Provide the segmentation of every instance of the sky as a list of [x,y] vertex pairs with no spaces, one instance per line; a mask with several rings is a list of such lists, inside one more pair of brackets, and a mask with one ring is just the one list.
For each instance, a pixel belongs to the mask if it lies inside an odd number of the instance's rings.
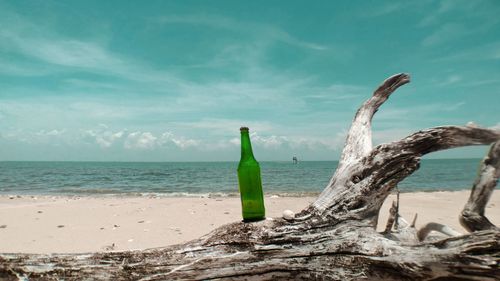
[[[396,73],[409,72],[413,81],[399,89],[380,109],[373,121],[374,143],[378,144],[397,140],[419,130],[442,125],[464,125],[471,121],[481,126],[500,128],[500,1],[181,1],[0,1],[0,160],[69,161],[238,161],[240,156],[239,127],[250,126],[255,156],[260,161],[281,160],[289,161],[295,155],[301,160],[337,160],[355,111],[384,79]],[[481,158],[488,148],[481,146],[436,153],[429,156],[439,158]]]

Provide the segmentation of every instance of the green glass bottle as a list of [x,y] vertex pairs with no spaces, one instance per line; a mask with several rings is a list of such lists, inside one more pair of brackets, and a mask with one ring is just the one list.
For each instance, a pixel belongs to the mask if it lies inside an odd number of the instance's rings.
[[262,187],[260,169],[259,164],[254,157],[249,136],[249,129],[246,127],[240,127],[241,137],[241,158],[238,167],[238,175],[239,187],[241,198],[243,221],[253,221],[265,219],[265,210]]

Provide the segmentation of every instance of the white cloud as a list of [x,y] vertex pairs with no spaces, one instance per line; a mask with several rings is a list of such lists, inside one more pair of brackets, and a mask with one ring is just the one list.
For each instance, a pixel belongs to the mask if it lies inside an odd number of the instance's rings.
[[265,148],[276,148],[281,146],[285,143],[289,142],[288,138],[284,136],[279,136],[273,135],[265,137],[261,136],[260,136],[255,132],[250,135],[252,142]]
[[463,80],[462,76],[455,74],[454,74],[447,77],[442,81],[437,83],[438,86],[445,86],[457,84],[459,82]]
[[389,143],[403,138],[413,133],[411,128],[395,128],[393,129],[377,130],[372,133],[373,144],[376,145],[384,143]]
[[[109,75],[124,79],[129,83],[144,83],[153,84],[158,89],[175,88],[175,85],[186,82],[171,72],[154,69],[145,64],[130,57],[120,55],[109,50],[106,43],[100,36],[83,40],[59,35],[46,26],[34,23],[14,13],[0,11],[0,24],[2,28],[0,32],[0,50],[4,50],[9,53],[20,54],[26,59],[0,59],[1,66],[0,73],[6,73],[10,75],[35,76],[60,73],[68,71],[68,68],[73,68],[78,71],[84,71],[100,75]],[[41,66],[36,60],[44,62]],[[144,86],[138,88],[143,90]]]
[[483,27],[490,27],[499,21],[497,16],[498,10],[489,8],[496,5],[493,2],[489,3],[482,1],[456,0],[443,0],[441,1],[435,1],[432,3],[440,6],[436,9],[426,9],[426,16],[416,25],[419,27],[428,27],[437,25],[442,22],[442,19],[448,15],[453,14],[461,14],[461,21],[466,22],[471,22],[474,20],[480,20]]
[[312,87],[306,92],[311,92],[311,94],[307,94],[300,97],[307,102],[319,103],[324,104],[337,104],[348,101],[353,100],[362,96],[367,97],[371,91],[371,90],[365,87],[356,85],[342,84],[338,83],[336,84],[332,84],[326,87],[322,88],[316,88]]
[[191,139],[181,136],[175,136],[173,133],[169,132],[166,132],[162,133],[157,142],[159,146],[167,146],[171,143],[172,143],[176,146],[182,149],[183,149],[200,146],[201,142],[197,140]]
[[326,50],[329,48],[323,45],[298,39],[287,32],[273,25],[261,23],[246,22],[225,17],[205,14],[206,15],[185,15],[181,16],[177,15],[166,16],[161,18],[159,22],[166,24],[174,24],[172,23],[197,25],[234,31],[241,33],[252,34],[262,40],[268,38],[271,40],[281,41],[296,46],[316,50]]
[[[27,130],[19,130],[1,131],[1,137],[5,139],[33,144],[67,145],[77,148],[83,145],[96,145],[103,149],[113,148],[118,149],[122,148],[127,149],[149,150],[160,149],[167,147],[174,147],[183,150],[203,146],[209,149],[212,145],[210,141],[203,143],[199,140],[183,136],[175,135],[170,132],[165,132],[157,134],[149,131],[134,131],[129,133],[127,129],[118,130],[114,130],[105,124],[100,124],[92,129],[85,129],[73,130],[63,129],[39,130],[35,132],[31,132]],[[215,149],[223,148],[216,145]]]
[[[255,147],[260,147],[267,150],[285,149],[300,150],[304,149],[309,150],[321,150],[323,149],[336,151],[342,148],[345,140],[346,135],[346,131],[341,131],[329,137],[306,136],[296,135],[260,135],[259,132],[254,132],[250,134],[250,136],[252,143]],[[231,138],[227,143],[232,146],[240,146],[240,138]]]
[[429,118],[435,121],[435,113],[444,112],[442,111],[450,112],[458,110],[462,108],[466,103],[462,101],[452,103],[437,103],[421,105],[417,105],[409,107],[400,107],[396,108],[392,106],[388,106],[379,112],[374,118],[378,121],[386,121],[395,122],[403,120],[414,120],[417,115],[420,120],[423,118]]
[[142,132],[138,131],[129,134],[126,138],[124,144],[124,148],[129,149],[142,149],[149,150],[158,148],[171,145],[172,144],[181,149],[182,150],[193,147],[196,147],[200,145],[200,141],[188,138],[181,136],[176,136],[170,132],[166,132],[162,133],[159,137],[150,132]]
[[[422,40],[421,44],[425,47],[433,47],[457,39],[469,39],[466,37],[483,34],[487,37],[497,31],[500,20],[497,7],[492,3],[480,1],[456,0],[446,0],[442,1],[436,1],[431,4],[431,9],[426,9],[426,15],[416,26],[425,29],[432,29],[432,32]],[[446,20],[450,15],[460,15],[460,21]],[[432,9],[433,4],[439,5],[439,7]],[[478,53],[482,58],[485,54]],[[476,60],[477,58],[473,56],[470,58]],[[452,54],[453,58],[458,54]]]
[[172,143],[183,150],[192,147],[196,147],[200,145],[201,141],[184,137],[182,136],[176,136],[172,133],[168,132],[166,132],[162,134],[160,138],[159,145],[167,145],[170,143]]
[[238,138],[234,137],[236,138],[231,138],[229,141],[230,144],[235,146],[239,146],[241,145],[241,141],[240,138]]
[[467,61],[490,60],[500,60],[500,41],[495,42],[490,43],[483,45],[478,45],[480,46],[474,45],[473,47],[465,49],[462,51],[450,54],[450,55],[438,58],[433,61],[439,62],[443,61],[443,62],[456,60]]
[[370,9],[365,9],[361,14],[362,17],[373,17],[386,16],[390,14],[394,13],[406,7],[407,7],[410,2],[374,2],[377,4],[376,7],[370,7]]
[[48,74],[58,72],[53,68],[46,65],[42,66],[37,63],[21,61],[8,58],[0,58],[0,72],[6,75],[15,76],[43,76]]
[[4,19],[0,19],[0,23],[5,27],[0,32],[0,47],[29,56],[33,57],[48,63],[57,65],[84,68],[105,69],[111,66],[119,66],[122,62],[114,55],[110,53],[102,46],[96,42],[84,41],[61,37],[42,27],[17,16],[15,20],[8,17],[6,19],[4,13]]
[[499,130],[500,130],[500,122],[495,125],[491,127],[490,128],[490,129]]
[[108,130],[108,126],[104,124],[100,124],[96,130],[84,130],[83,135],[84,139],[89,138],[94,141],[102,148],[109,148],[118,141],[122,139],[122,138],[126,132],[126,130],[119,131],[115,132]]
[[[70,67],[96,74],[112,75],[121,78],[118,82],[114,79],[90,80],[69,78],[65,80],[61,87],[66,99],[62,95],[52,99],[32,100],[31,109],[23,108],[15,113],[27,112],[28,116],[41,115],[48,116],[59,126],[65,126],[69,123],[82,127],[99,122],[106,122],[110,124],[128,124],[135,122],[139,123],[151,116],[156,120],[173,120],[167,125],[181,126],[189,124],[178,117],[189,112],[190,120],[201,120],[198,125],[191,121],[194,128],[213,128],[213,135],[225,131],[224,136],[234,132],[234,128],[244,125],[250,126],[263,132],[272,130],[269,123],[250,119],[230,123],[224,128],[220,122],[209,123],[204,116],[219,116],[227,112],[242,112],[252,107],[266,114],[274,114],[278,109],[282,110],[284,115],[295,111],[302,111],[307,104],[303,93],[310,92],[314,82],[311,77],[301,78],[289,73],[277,72],[265,64],[267,47],[265,43],[239,42],[217,51],[215,68],[220,69],[230,65],[237,73],[233,79],[220,80],[196,81],[185,79],[177,72],[154,69],[135,60],[112,52],[106,47],[105,40],[77,40],[59,35],[24,21],[21,28],[12,26],[11,31],[1,33],[0,38],[11,39],[10,51],[37,58],[45,62],[51,67],[65,71]],[[230,28],[235,22],[237,30],[246,29],[256,36],[288,43],[313,49],[320,49],[324,47],[310,42],[302,41],[271,25],[248,23],[223,18],[190,16],[166,18],[164,23],[184,22],[190,24],[201,24],[221,28]],[[314,98],[324,101],[348,99],[357,91],[355,86],[334,85],[327,89],[328,86],[314,88]],[[174,138],[171,142],[180,147],[193,147],[197,143],[191,139]],[[113,146],[117,139],[109,136],[101,136],[97,142],[103,147]],[[126,99],[117,98],[127,94],[135,96],[148,93],[148,99],[135,99],[133,103]],[[144,131],[157,132],[156,123],[145,128],[140,124],[131,124]],[[47,93],[46,97],[50,97],[54,93]]]
[[171,139],[173,143],[179,147],[179,148],[184,149],[191,147],[195,147],[199,145],[200,142],[196,140],[191,139],[187,139],[182,137],[180,138],[173,138]]
[[67,129],[57,129],[45,130],[31,131],[23,129],[14,129],[12,130],[5,130],[2,133],[2,138],[15,142],[21,142],[29,144],[37,144],[51,145],[59,146],[57,145],[67,144],[71,142],[71,135]]
[[273,127],[271,123],[266,121],[258,121],[238,119],[212,118],[203,118],[199,121],[187,122],[178,122],[172,123],[178,127],[193,129],[199,129],[205,132],[209,135],[217,135],[221,136],[239,134],[239,128],[243,126],[249,127],[253,131],[268,132],[273,131]]
[[429,47],[441,44],[447,41],[453,40],[464,36],[468,33],[465,28],[465,27],[460,24],[452,23],[447,23],[435,30],[422,40],[422,46]]
[[42,130],[36,133],[35,134],[39,136],[58,136],[64,133],[66,130],[64,129],[60,130],[54,129],[50,131],[48,131]]
[[33,134],[27,133],[29,134],[21,134],[21,138],[20,138],[23,142],[30,143],[34,144],[35,143],[52,145],[57,146],[68,142],[68,137],[70,137],[66,135],[67,129],[56,130],[58,129],[54,129],[52,130],[41,130]]
[[[92,43],[74,40],[69,40],[47,41],[42,39],[38,39],[31,42],[27,40],[19,42],[18,46],[25,52],[50,63],[68,66],[90,68],[99,68],[106,65],[112,65],[121,63],[104,50],[102,47]],[[37,48],[33,48],[34,43]]]
[[341,150],[345,142],[346,135],[346,131],[339,131],[338,133],[334,134],[330,137],[321,137],[299,136],[292,136],[288,137],[290,148],[299,150],[301,149],[318,150],[322,150],[324,149],[332,151],[337,151]]
[[435,4],[439,4],[439,7],[428,12],[426,16],[422,18],[422,19],[418,24],[419,27],[425,27],[429,26],[434,25],[440,22],[440,18],[444,14],[450,12],[458,7],[462,7],[466,6],[471,11],[474,5],[474,1],[463,1],[459,4],[457,0],[450,1],[444,0],[443,1],[435,2]]
[[157,137],[155,137],[152,133],[148,132],[131,132],[126,138],[124,143],[124,147],[127,149],[153,149],[156,145]]
[[[267,134],[256,131],[250,133],[251,142],[253,147],[262,149],[266,151],[287,150],[302,150],[319,151],[323,150],[334,151],[339,151],[343,146],[346,135],[346,131],[341,131],[329,137],[306,136],[300,135],[281,135]],[[220,139],[219,141],[215,141],[200,143],[201,149],[208,151],[233,150],[240,147],[240,137],[234,137],[227,139]]]

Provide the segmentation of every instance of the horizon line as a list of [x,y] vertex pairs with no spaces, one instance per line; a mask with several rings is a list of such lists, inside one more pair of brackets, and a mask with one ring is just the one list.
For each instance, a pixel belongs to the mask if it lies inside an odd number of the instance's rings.
[[[84,163],[213,163],[234,162],[238,162],[241,160],[217,160],[213,161],[207,160],[184,161],[180,160],[174,161],[134,161],[104,160],[0,160],[0,163],[11,162],[68,162],[75,163],[79,162]],[[483,158],[468,157],[470,158],[427,158],[421,160],[482,160]],[[340,160],[300,160],[300,158],[298,162],[337,162]],[[260,160],[257,162],[294,162],[291,160]]]

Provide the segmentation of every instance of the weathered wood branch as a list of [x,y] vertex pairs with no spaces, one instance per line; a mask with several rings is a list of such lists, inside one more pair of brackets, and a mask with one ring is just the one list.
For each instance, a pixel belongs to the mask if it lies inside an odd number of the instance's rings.
[[410,82],[410,76],[404,73],[400,73],[392,76],[387,79],[374,91],[373,96],[369,99],[360,107],[356,113],[349,131],[347,137],[346,143],[343,149],[339,162],[338,169],[341,169],[343,165],[358,160],[367,155],[368,155],[372,148],[372,133],[371,126],[372,118],[379,108],[389,97],[396,89],[405,84]]
[[393,227],[396,220],[396,218],[398,215],[396,203],[397,202],[393,201],[390,209],[389,210],[389,216],[386,225],[385,230],[382,232],[385,234],[389,234],[391,231]]
[[471,194],[468,201],[459,217],[461,225],[470,232],[489,229],[499,229],[485,217],[485,208],[497,183],[500,176],[500,141],[492,145],[487,156],[483,159],[479,174],[472,188]]
[[[469,145],[490,144],[500,139],[500,131],[481,128],[454,126],[446,126],[420,131],[398,141],[387,144],[382,144],[376,147],[366,156],[361,159],[350,164],[344,172],[335,176],[312,206],[320,212],[325,212],[327,216],[338,216],[339,209],[351,209],[350,216],[364,212],[361,217],[375,219],[382,204],[389,192],[403,179],[419,168],[421,156],[436,151]],[[356,208],[361,206],[365,208]]]
[[438,232],[444,234],[448,236],[460,236],[461,234],[447,225],[439,224],[441,223],[430,222],[418,230],[417,235],[419,241],[423,241],[432,231]]
[[440,150],[468,145],[489,144],[500,140],[500,131],[479,128],[450,126],[434,128],[418,132],[398,141],[372,148],[370,123],[374,113],[396,88],[409,82],[409,75],[399,74],[386,80],[375,93],[358,111],[348,136],[340,165],[329,183],[317,200],[290,220],[278,218],[252,223],[237,222],[223,226],[201,238],[181,245],[147,250],[85,254],[58,254],[48,255],[26,254],[0,254],[0,280],[16,280],[26,278],[34,280],[79,280],[83,279],[102,280],[223,280],[246,279],[271,280],[449,280],[498,280],[500,273],[500,231],[496,229],[486,230],[433,242],[416,243],[416,231],[406,223],[401,222],[402,229],[407,229],[411,242],[391,233],[376,233],[375,228],[380,207],[392,189],[403,179],[418,169],[421,155]]
[[[357,280],[365,278],[372,280],[429,280],[441,277],[468,279],[495,280],[500,272],[499,266],[500,234],[496,231],[484,231],[465,236],[447,239],[436,242],[415,245],[402,243],[388,239],[376,233],[373,229],[344,224],[340,227],[321,230],[322,234],[308,232],[283,235],[280,239],[273,242],[264,240],[259,243],[239,244],[234,241],[213,241],[208,238],[198,240],[179,246],[141,251],[67,255],[15,255],[3,254],[0,259],[0,280],[17,280],[17,278],[30,278],[30,280],[81,280],[87,278],[105,280],[181,280],[242,279],[257,275],[259,280],[295,280],[299,279],[312,280]],[[234,228],[245,227],[242,223],[225,226],[226,230],[235,231]],[[220,234],[217,230],[212,236]]]
[[[371,98],[361,105],[356,113],[347,136],[345,144],[336,170],[332,177],[328,186],[334,185],[337,178],[344,174],[348,173],[348,169],[354,164],[358,162],[372,151],[372,133],[371,126],[372,118],[379,108],[390,96],[395,90],[401,86],[410,82],[410,76],[405,73],[400,73],[387,78],[374,92]],[[327,201],[333,194],[332,188],[325,188],[319,198],[325,198]],[[325,202],[318,201],[315,206],[320,208]]]

